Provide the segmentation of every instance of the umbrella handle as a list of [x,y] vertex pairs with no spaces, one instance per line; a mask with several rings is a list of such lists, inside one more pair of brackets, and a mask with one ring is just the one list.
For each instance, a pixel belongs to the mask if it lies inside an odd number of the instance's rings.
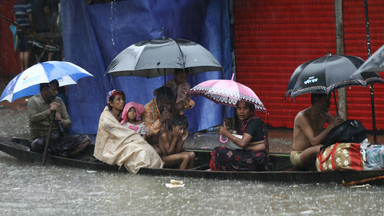
[[221,135],[220,136],[220,141],[223,143],[227,143],[229,139],[226,137],[226,140],[221,139],[224,137]]

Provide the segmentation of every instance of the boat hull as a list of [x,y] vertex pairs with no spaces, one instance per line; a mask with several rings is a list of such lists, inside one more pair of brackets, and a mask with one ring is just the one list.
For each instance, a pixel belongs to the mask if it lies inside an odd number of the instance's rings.
[[[230,171],[209,171],[208,163],[210,158],[210,153],[206,150],[194,150],[197,159],[195,168],[187,170],[182,170],[167,168],[159,169],[141,168],[138,173],[147,175],[164,176],[187,177],[211,179],[246,180],[268,182],[293,183],[299,183],[312,184],[321,183],[352,184],[362,184],[364,183],[379,184],[384,184],[384,170],[356,171],[352,170],[344,171],[322,172],[312,171],[294,171],[290,163],[288,154],[271,154],[270,161],[273,166],[274,171],[240,171],[236,172]],[[46,162],[47,165],[53,165],[80,168],[90,170],[111,171],[115,172],[128,173],[123,167],[119,167],[115,165],[109,165],[94,159],[89,160],[85,160],[84,157],[80,158],[70,158],[48,155]],[[10,155],[23,161],[35,163],[41,163],[42,159],[42,154],[30,151],[27,146],[4,139],[0,137],[0,150]],[[89,158],[89,154],[92,154],[92,147],[85,154]]]

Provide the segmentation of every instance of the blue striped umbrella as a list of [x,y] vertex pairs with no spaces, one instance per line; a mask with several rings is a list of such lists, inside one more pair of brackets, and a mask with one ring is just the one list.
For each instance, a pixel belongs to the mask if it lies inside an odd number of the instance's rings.
[[93,75],[88,72],[84,69],[72,63],[63,61],[49,61],[41,63],[35,64],[18,75],[10,81],[4,90],[0,98],[0,101],[6,101],[12,102],[18,99],[23,97],[35,95],[40,93],[40,87],[39,87],[41,83],[48,83],[53,80],[58,80],[60,86],[64,86],[74,84],[81,78]]

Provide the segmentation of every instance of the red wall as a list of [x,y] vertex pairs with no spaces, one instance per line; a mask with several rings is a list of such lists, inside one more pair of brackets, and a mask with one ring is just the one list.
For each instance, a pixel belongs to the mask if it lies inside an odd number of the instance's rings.
[[[19,73],[20,73],[20,65],[18,55],[19,54],[14,52],[13,41],[13,37],[9,27],[11,25],[2,19],[0,19],[0,76],[6,76],[13,77]],[[1,0],[0,7],[0,15],[1,15],[13,21],[14,17],[13,10],[13,6],[16,0]]]
[[[301,64],[307,61],[326,55],[328,49],[331,54],[336,54],[335,22],[334,11],[334,0],[315,1],[311,0],[236,0],[234,2],[235,44],[237,81],[251,87],[263,102],[269,113],[264,120],[273,127],[283,127],[292,128],[294,118],[298,111],[310,106],[309,94],[301,95],[295,99],[283,101],[288,82],[294,70]],[[345,54],[359,56],[366,60],[367,56],[364,10],[364,1],[359,0],[344,1],[345,49]],[[347,87],[348,118],[361,120],[368,129],[372,129],[369,91],[363,87]],[[384,9],[384,1],[376,0],[369,0],[369,4],[371,43],[372,53],[383,44],[384,22],[384,14],[379,12]],[[377,93],[376,100],[379,118],[376,126],[380,129],[384,128],[384,109],[383,97],[381,93]],[[382,91],[383,84],[377,84],[374,92]],[[335,113],[334,106],[331,106],[331,114]]]
[[[365,16],[364,5],[364,1],[358,0],[354,0],[352,1],[348,1],[348,5],[344,0],[344,20],[345,42],[345,52],[349,54],[358,56],[366,60],[368,58]],[[355,86],[353,87],[349,87],[347,93],[347,114],[350,119],[359,119],[367,128],[372,129],[372,122],[371,99],[369,88],[359,87]],[[384,1],[380,0],[368,0],[368,6],[369,28],[371,47],[371,55],[380,47],[384,44],[384,15],[383,11],[384,7]],[[377,128],[382,130],[384,127],[384,84],[374,84],[374,95],[376,120]],[[383,77],[384,73],[380,72],[379,74]]]

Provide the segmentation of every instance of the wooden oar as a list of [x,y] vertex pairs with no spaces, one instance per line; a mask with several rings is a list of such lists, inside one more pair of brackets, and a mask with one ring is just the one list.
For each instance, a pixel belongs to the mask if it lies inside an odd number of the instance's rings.
[[359,180],[355,181],[351,181],[346,183],[341,184],[341,186],[350,186],[360,184],[367,183],[365,182],[375,181],[380,179],[384,179],[384,176],[375,176],[377,177],[373,177]]
[[49,129],[48,134],[44,148],[43,156],[42,161],[42,165],[46,165],[45,164],[48,152],[49,143],[51,134],[52,132],[52,128],[56,112],[56,110],[53,110],[50,117],[51,118],[50,121]]

